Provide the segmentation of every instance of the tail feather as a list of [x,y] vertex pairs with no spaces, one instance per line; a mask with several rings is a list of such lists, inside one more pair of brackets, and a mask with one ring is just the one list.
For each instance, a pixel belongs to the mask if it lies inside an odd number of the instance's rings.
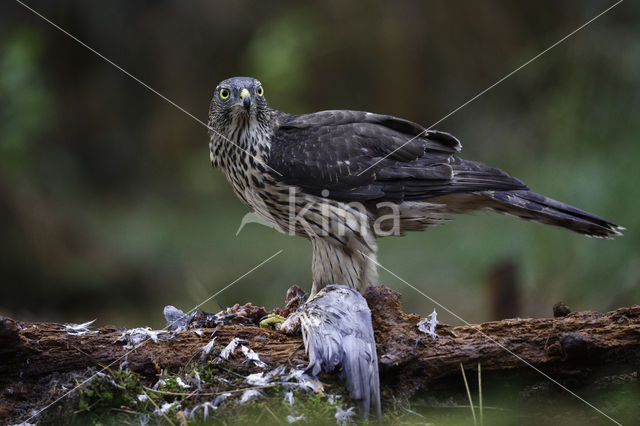
[[625,229],[611,222],[582,210],[527,190],[513,190],[511,191],[485,191],[477,193],[494,201],[488,207],[501,213],[513,215],[529,221],[535,222],[567,229],[584,235],[596,237],[609,238],[622,235],[620,231]]

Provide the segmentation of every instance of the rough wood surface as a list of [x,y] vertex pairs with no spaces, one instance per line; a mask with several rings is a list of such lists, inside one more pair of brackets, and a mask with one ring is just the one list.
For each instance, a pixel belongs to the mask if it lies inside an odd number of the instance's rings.
[[418,331],[416,324],[421,318],[416,315],[404,313],[401,308],[399,294],[385,287],[376,287],[368,290],[365,296],[372,308],[375,333],[382,380],[387,386],[412,391],[436,379],[459,374],[460,362],[465,368],[474,369],[481,363],[483,372],[496,371],[504,372],[517,369],[532,370],[524,361],[550,375],[558,377],[566,376],[587,375],[599,367],[618,365],[637,365],[640,360],[640,306],[624,307],[604,314],[590,311],[576,312],[557,318],[531,319],[508,319],[480,324],[454,327],[442,324],[437,327],[438,339],[431,338]]
[[[640,360],[640,306],[624,307],[608,313],[577,312],[558,318],[532,319],[510,319],[474,325],[453,327],[441,323],[436,330],[440,338],[434,339],[420,332],[416,325],[421,317],[402,312],[399,294],[381,285],[368,290],[365,296],[372,310],[383,387],[392,391],[409,393],[435,380],[459,374],[460,362],[467,368],[474,368],[481,362],[483,372],[529,369],[517,356],[550,375],[588,374],[599,366],[624,365],[637,365]],[[127,368],[150,377],[157,373],[157,365],[177,369],[199,359],[198,350],[209,342],[212,329],[202,329],[201,336],[193,330],[181,332],[169,339],[147,340],[138,348],[129,351],[118,339],[123,332],[113,327],[103,327],[93,334],[70,335],[62,324],[18,322],[7,318],[0,318],[0,389],[4,389],[3,398],[8,398],[7,390],[27,387],[49,374],[76,371],[108,365],[116,369],[126,358]],[[216,333],[216,344],[225,345],[234,337],[246,338],[249,347],[259,354],[261,359],[271,365],[286,364],[303,357],[304,353],[301,336],[286,336],[279,332],[246,325],[221,325]]]
[[[98,328],[97,333],[77,336],[67,333],[63,324],[51,323],[19,323],[7,318],[0,321],[0,387],[17,380],[28,382],[48,374],[82,370],[89,367],[100,367],[109,365],[113,369],[117,369],[122,362],[127,361],[126,368],[144,375],[153,375],[157,373],[157,365],[177,369],[199,359],[198,351],[211,340],[209,336],[214,329],[202,329],[202,336],[198,335],[192,330],[183,331],[169,337],[169,333],[160,336],[157,342],[147,339],[137,348],[127,348],[124,342],[118,342],[123,332],[113,327]],[[287,336],[276,331],[264,330],[256,326],[222,325],[216,333],[216,343],[225,346],[235,337],[247,340],[250,347],[266,362],[274,365],[289,362],[297,354],[304,355],[301,336]]]

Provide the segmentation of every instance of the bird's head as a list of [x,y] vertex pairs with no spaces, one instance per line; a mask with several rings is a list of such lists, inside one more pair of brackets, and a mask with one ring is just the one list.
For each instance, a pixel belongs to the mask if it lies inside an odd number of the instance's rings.
[[264,96],[264,91],[261,82],[251,77],[234,77],[222,81],[216,88],[210,106],[209,117],[213,124],[217,123],[226,125],[248,123],[252,120],[259,119],[267,113],[268,109],[268,105]]

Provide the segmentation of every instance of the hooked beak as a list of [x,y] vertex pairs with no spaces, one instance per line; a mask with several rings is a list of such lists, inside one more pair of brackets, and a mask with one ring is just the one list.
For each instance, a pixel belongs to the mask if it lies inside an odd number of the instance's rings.
[[242,104],[244,108],[248,113],[250,109],[252,102],[250,92],[246,89],[242,89],[241,94],[240,92],[240,97],[242,101]]

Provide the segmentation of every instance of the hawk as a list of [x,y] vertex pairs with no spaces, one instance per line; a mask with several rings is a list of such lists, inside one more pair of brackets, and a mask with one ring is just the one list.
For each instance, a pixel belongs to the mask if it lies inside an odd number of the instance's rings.
[[251,77],[235,77],[222,81],[216,88],[209,109],[210,158],[214,167],[220,168],[232,186],[235,193],[255,214],[282,230],[309,239],[313,249],[312,272],[312,297],[328,284],[342,284],[362,292],[369,286],[377,284],[376,238],[416,231],[446,222],[452,215],[486,209],[518,217],[530,221],[566,229],[589,236],[609,238],[620,234],[621,227],[590,213],[530,191],[524,183],[497,168],[460,158],[461,142],[450,134],[425,128],[413,122],[391,116],[351,110],[333,110],[297,115],[289,114],[269,108],[261,82]]

